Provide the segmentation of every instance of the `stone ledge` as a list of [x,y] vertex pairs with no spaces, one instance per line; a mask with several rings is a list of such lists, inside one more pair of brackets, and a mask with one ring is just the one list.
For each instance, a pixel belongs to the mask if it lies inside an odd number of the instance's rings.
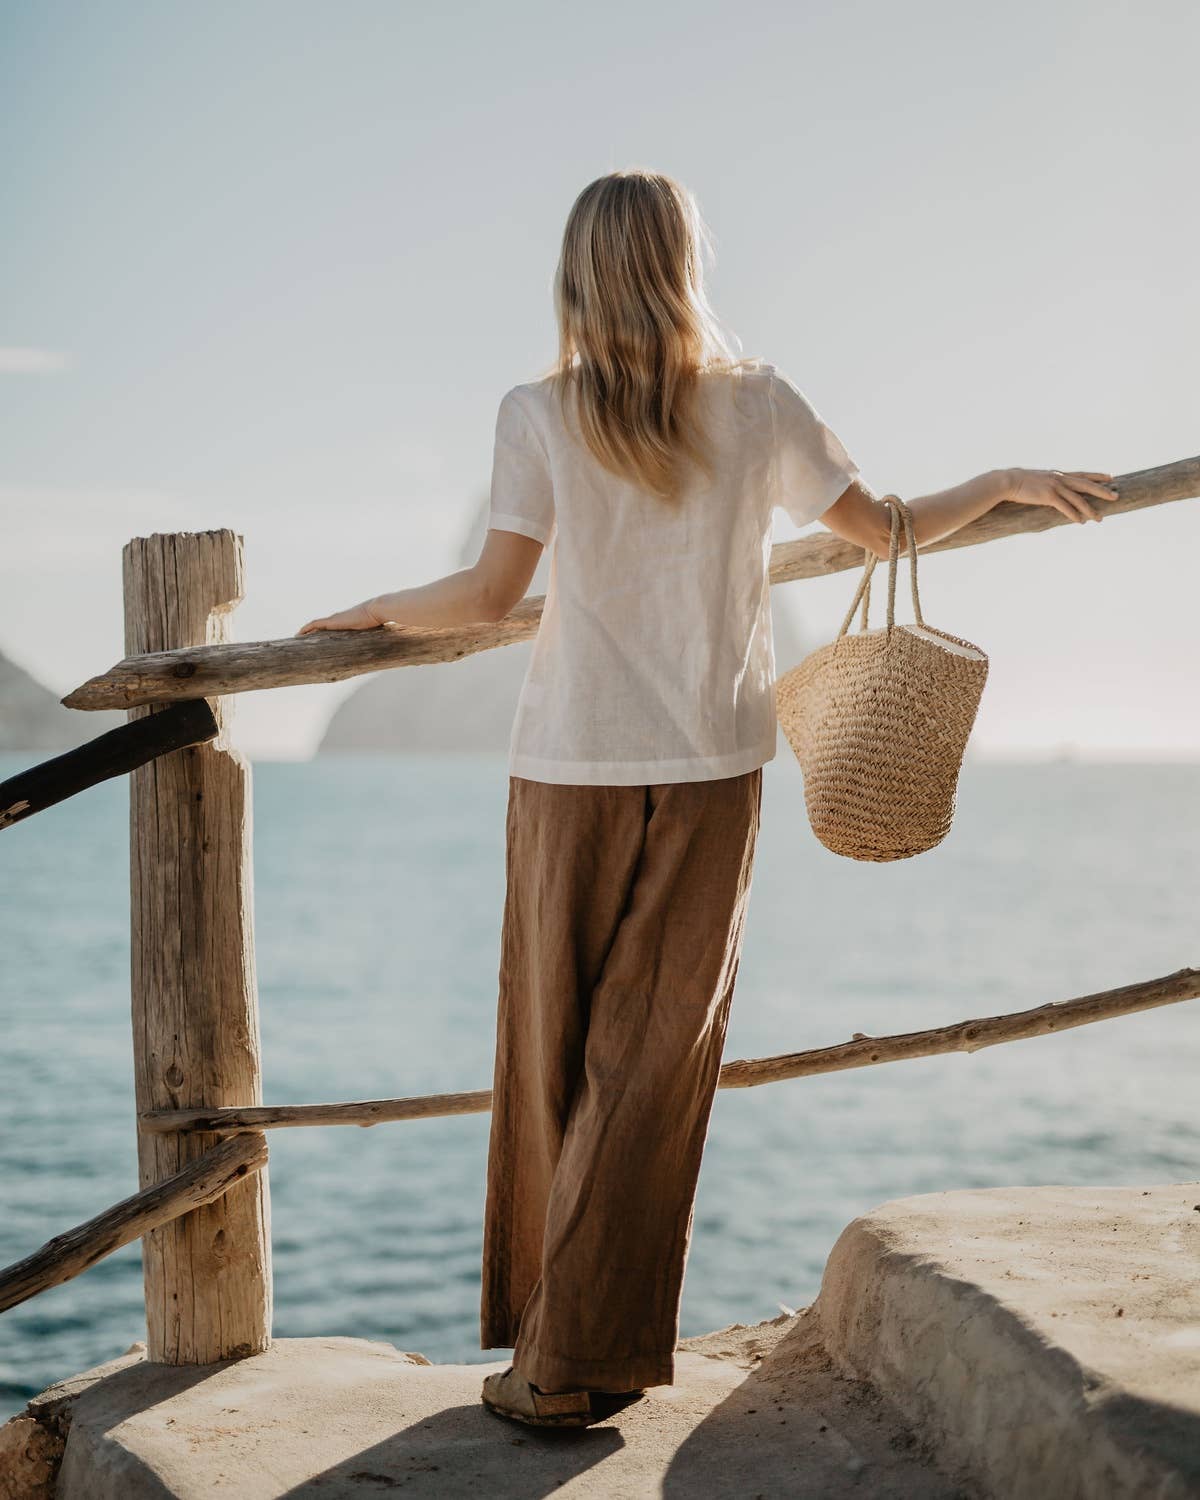
[[[59,1423],[68,1433],[56,1500],[283,1500],[284,1496],[360,1497],[396,1490],[436,1500],[476,1493],[494,1500],[525,1500],[554,1491],[582,1499],[748,1500],[781,1496],[836,1500],[960,1500],[967,1492],[941,1474],[917,1439],[867,1387],[838,1373],[820,1346],[819,1330],[807,1312],[683,1341],[677,1356],[677,1380],[582,1431],[556,1432],[517,1426],[486,1411],[478,1397],[484,1374],[502,1364],[432,1365],[383,1345],[352,1339],[278,1339],[264,1355],[208,1367],[179,1368],[150,1365],[138,1353],[55,1387],[32,1403],[42,1421]],[[44,1500],[55,1491],[29,1490],[19,1500]]]
[[887,1203],[849,1225],[833,1248],[815,1308],[829,1349],[842,1368],[878,1388],[948,1463],[960,1464],[997,1497],[1053,1496],[1055,1500],[1183,1500],[1200,1492],[1200,1184],[1140,1188],[1021,1188],[939,1193]]

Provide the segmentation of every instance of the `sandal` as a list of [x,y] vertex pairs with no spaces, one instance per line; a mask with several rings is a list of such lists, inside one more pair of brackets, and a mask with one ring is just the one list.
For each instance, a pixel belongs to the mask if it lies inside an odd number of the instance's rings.
[[561,1427],[583,1427],[599,1419],[599,1415],[592,1412],[589,1391],[543,1392],[515,1371],[515,1367],[511,1365],[502,1372],[494,1373],[484,1379],[481,1398],[488,1408],[499,1415],[531,1425]]

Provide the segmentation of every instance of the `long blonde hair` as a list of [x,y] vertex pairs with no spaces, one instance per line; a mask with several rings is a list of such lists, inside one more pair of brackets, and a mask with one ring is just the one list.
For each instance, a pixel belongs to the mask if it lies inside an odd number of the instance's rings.
[[554,287],[559,329],[559,358],[554,370],[561,400],[572,394],[580,435],[601,466],[665,500],[677,498],[689,461],[710,472],[705,437],[693,418],[693,399],[700,370],[740,364],[704,295],[703,262],[711,243],[693,195],[673,178],[636,168],[603,175],[582,190],[568,215]]

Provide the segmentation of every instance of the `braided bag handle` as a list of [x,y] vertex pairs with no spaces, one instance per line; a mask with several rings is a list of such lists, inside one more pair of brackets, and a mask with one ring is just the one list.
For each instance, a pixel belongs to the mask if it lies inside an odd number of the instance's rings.
[[[887,629],[890,634],[894,626],[896,584],[898,567],[900,529],[903,524],[910,561],[911,592],[916,623],[924,625],[918,590],[917,573],[917,551],[910,507],[894,493],[882,497],[890,512],[889,561],[887,619]],[[837,633],[837,640],[845,635],[861,601],[860,633],[867,631],[871,577],[878,558],[871,549],[864,549],[866,554],[865,565],[857,588],[845,617]]]

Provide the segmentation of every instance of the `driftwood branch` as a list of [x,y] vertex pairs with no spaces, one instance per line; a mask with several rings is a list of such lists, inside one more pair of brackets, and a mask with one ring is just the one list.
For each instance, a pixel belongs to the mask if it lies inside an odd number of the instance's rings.
[[[1187,967],[1167,976],[1019,1012],[969,1020],[921,1031],[875,1038],[858,1034],[850,1041],[828,1047],[758,1059],[730,1061],[720,1069],[719,1088],[749,1087],[771,1082],[954,1052],[971,1053],[996,1044],[1050,1034],[1099,1021],[1200,997],[1200,970]],[[386,1122],[486,1112],[492,1107],[490,1089],[464,1093],[345,1103],[152,1111],[141,1116],[143,1131],[235,1131],[322,1125],[352,1125],[367,1127]]]
[[857,1034],[851,1041],[820,1049],[759,1059],[733,1061],[721,1069],[721,1087],[737,1088],[885,1063],[957,1052],[972,1053],[989,1046],[1046,1035],[1105,1020],[1200,997],[1200,969],[1184,968],[1166,976],[1019,1012],[969,1020],[937,1028],[876,1038]]
[[479,1090],[470,1092],[391,1099],[322,1104],[165,1110],[150,1111],[140,1116],[139,1125],[144,1132],[208,1131],[223,1132],[316,1126],[347,1125],[366,1127],[388,1122],[488,1112],[491,1108],[492,1090]]
[[236,1184],[262,1169],[267,1160],[267,1142],[261,1134],[243,1133],[222,1141],[179,1171],[128,1198],[98,1216],[50,1240],[38,1252],[0,1271],[0,1313],[47,1289],[71,1279],[111,1253],[157,1227],[216,1200]]
[[[500,622],[437,630],[389,625],[366,631],[327,631],[269,641],[202,646],[126,657],[108,671],[85,682],[61,700],[67,707],[96,710],[310,683],[331,682],[383,669],[457,660],[477,652],[529,639],[536,633],[544,599],[527,598]],[[1118,500],[1104,503],[1106,517],[1200,495],[1200,456],[1117,477]],[[863,551],[829,533],[774,545],[769,576],[774,584],[830,574],[862,565]],[[951,536],[922,548],[922,554],[987,542],[1015,534],[1043,531],[1071,523],[1054,509],[1005,502]]]
[[0,782],[0,830],[95,785],[128,772],[164,754],[215,738],[219,728],[208,700],[201,698],[174,704],[161,711],[117,727],[54,758]]

